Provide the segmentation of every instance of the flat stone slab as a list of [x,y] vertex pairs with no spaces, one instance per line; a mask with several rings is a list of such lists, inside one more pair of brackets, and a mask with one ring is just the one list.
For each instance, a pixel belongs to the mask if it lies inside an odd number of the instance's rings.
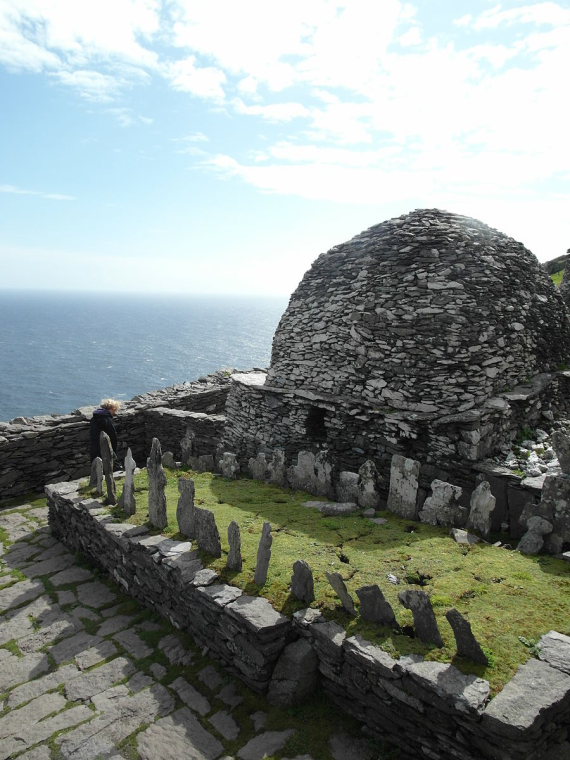
[[45,592],[45,587],[41,581],[33,580],[25,580],[0,590],[0,610],[4,610],[19,606],[36,598]]
[[4,691],[23,682],[27,681],[43,674],[49,670],[49,661],[47,655],[42,653],[34,653],[21,657],[12,654],[7,650],[0,650],[0,692]]
[[50,650],[50,655],[54,658],[55,662],[59,664],[65,661],[73,659],[76,655],[101,643],[101,638],[87,633],[83,631],[76,634],[64,640],[53,646]]
[[31,700],[72,680],[80,674],[80,670],[74,665],[70,664],[62,667],[57,670],[23,684],[12,690],[9,694],[7,702],[7,706],[11,709]]
[[303,504],[309,508],[316,509],[324,515],[331,516],[351,515],[360,511],[357,504],[353,502],[336,502],[314,501],[308,501]]
[[193,653],[187,650],[177,636],[173,634],[169,634],[161,639],[158,646],[159,650],[162,651],[170,663],[174,665],[188,665],[193,661],[194,657]]
[[147,644],[132,630],[124,630],[115,634],[113,638],[117,642],[127,651],[125,652],[136,660],[144,658],[153,653],[153,649]]
[[104,584],[97,581],[86,583],[78,587],[77,592],[79,601],[86,606],[98,609],[106,605],[116,601],[116,594]]
[[85,670],[116,654],[117,652],[117,648],[112,641],[105,640],[94,646],[80,652],[75,657],[75,661],[81,670]]
[[72,701],[89,699],[100,692],[104,691],[117,682],[124,679],[130,675],[135,671],[135,666],[131,661],[123,657],[118,657],[113,660],[92,670],[83,673],[66,685],[65,691],[68,699]]
[[202,694],[183,678],[179,677],[168,686],[173,689],[184,703],[193,711],[203,716],[207,714],[212,710],[209,701]]
[[228,712],[224,711],[219,711],[209,718],[209,722],[219,734],[229,741],[237,739],[241,729]]
[[67,552],[43,561],[32,563],[21,570],[26,576],[30,578],[53,574],[71,566],[75,561],[73,556]]
[[222,678],[218,672],[213,666],[210,665],[198,672],[197,676],[211,691],[215,691],[219,689],[223,682]]
[[79,583],[93,579],[93,573],[89,570],[79,567],[71,567],[57,573],[50,578],[50,582],[56,587],[59,587],[70,584]]
[[248,628],[256,633],[262,633],[277,626],[287,626],[291,624],[287,617],[276,611],[268,601],[262,597],[252,597],[244,594],[226,607],[228,611],[246,624]]
[[552,666],[570,675],[570,637],[555,631],[550,631],[541,638],[539,644],[539,655],[540,659],[546,661]]
[[284,731],[269,731],[259,735],[250,740],[243,748],[238,751],[237,756],[240,760],[262,760],[266,757],[274,754],[283,748],[286,743],[294,733],[294,730],[289,729]]
[[101,636],[106,636],[117,632],[129,627],[132,623],[134,619],[132,616],[126,615],[117,615],[110,617],[102,622],[97,632]]
[[452,665],[431,661],[423,661],[407,664],[406,671],[420,684],[454,706],[458,710],[462,712],[480,712],[483,708],[490,692],[489,682],[473,675],[465,675]]
[[329,746],[333,760],[375,760],[377,754],[367,740],[360,737],[354,737],[344,733],[342,734],[336,734],[331,737],[329,741]]
[[223,753],[224,747],[213,735],[206,731],[188,708],[181,708],[170,715],[157,721],[138,736],[137,745],[141,760],[179,760],[183,758],[190,760],[215,760]]
[[25,731],[18,730],[18,736],[13,736],[3,740],[0,746],[0,760],[11,759],[15,753],[39,743],[44,742],[55,733],[74,726],[91,718],[94,713],[86,706],[78,706],[61,712],[52,717],[25,727]]

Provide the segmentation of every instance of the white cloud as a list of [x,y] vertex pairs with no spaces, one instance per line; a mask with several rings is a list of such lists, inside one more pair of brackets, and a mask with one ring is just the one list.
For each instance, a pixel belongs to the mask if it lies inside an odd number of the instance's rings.
[[76,70],[74,71],[61,71],[55,72],[52,76],[61,83],[74,88],[81,96],[87,100],[99,102],[110,102],[120,89],[120,82],[113,76],[96,71],[90,70]]
[[0,193],[3,193],[19,195],[30,195],[50,200],[67,201],[75,200],[74,196],[69,195],[24,189],[10,184],[0,185]]
[[196,65],[196,56],[191,56],[186,59],[167,64],[163,69],[166,77],[174,89],[192,94],[203,98],[221,101],[225,98],[224,86],[226,79],[224,72],[217,68]]
[[500,4],[484,12],[473,21],[473,16],[463,17],[468,19],[473,28],[478,30],[498,27],[503,25],[524,24],[558,26],[570,23],[570,8],[565,8],[556,2],[544,2],[531,4],[523,4],[518,7],[503,10]]
[[249,106],[239,99],[233,100],[233,105],[237,113],[247,115],[260,116],[268,121],[281,122],[285,122],[290,121],[296,118],[306,117],[310,115],[310,110],[301,103],[288,102],[284,103],[276,103],[264,105],[253,105]]

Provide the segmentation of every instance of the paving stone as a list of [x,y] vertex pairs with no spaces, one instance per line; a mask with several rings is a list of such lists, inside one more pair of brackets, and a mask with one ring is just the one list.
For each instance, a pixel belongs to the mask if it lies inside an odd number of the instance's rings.
[[103,691],[132,674],[135,669],[134,664],[129,660],[123,657],[118,657],[113,660],[94,669],[83,673],[66,685],[65,691],[68,698],[73,701],[78,700],[86,700],[98,693]]
[[114,616],[119,614],[119,611],[122,605],[123,604],[118,604],[112,607],[108,608],[107,608],[101,611],[101,615],[106,618]]
[[9,694],[7,704],[8,708],[13,708],[39,696],[56,688],[62,684],[68,683],[80,674],[80,670],[74,665],[68,664],[51,673],[45,675],[23,684],[12,690]]
[[45,694],[33,700],[23,707],[11,711],[0,719],[0,738],[5,740],[5,738],[21,732],[23,728],[30,724],[36,723],[52,713],[62,710],[66,704],[65,698],[59,694],[55,694],[49,695]]
[[60,572],[59,572],[50,578],[50,582],[56,587],[60,587],[64,585],[83,582],[94,578],[93,573],[87,569],[79,567],[71,567]]
[[148,645],[132,630],[125,630],[114,635],[114,640],[120,644],[126,651],[126,653],[136,660],[144,658],[153,653],[153,649]]
[[0,590],[0,610],[5,610],[19,606],[32,600],[45,593],[45,588],[42,582],[37,580],[24,580],[6,588]]
[[223,679],[214,667],[210,665],[199,671],[197,676],[210,690],[215,691],[219,689],[223,682]]
[[14,754],[33,745],[46,740],[56,732],[69,728],[92,717],[92,712],[87,706],[79,706],[61,712],[52,717],[27,727],[25,732],[20,732],[18,737],[11,737],[2,742],[0,746],[0,760],[11,759]]
[[100,636],[106,636],[110,634],[113,634],[132,625],[134,619],[132,616],[124,615],[117,615],[104,620],[97,631]]
[[237,756],[240,760],[263,760],[266,756],[270,756],[281,750],[286,743],[294,733],[294,730],[289,729],[284,731],[268,731],[255,737],[251,740],[242,748],[238,751]]
[[58,640],[75,633],[77,629],[76,625],[72,619],[64,614],[58,619],[56,619],[52,622],[36,631],[18,640],[18,644],[22,652],[34,652]]
[[45,561],[54,557],[60,556],[65,554],[69,554],[68,550],[66,546],[60,542],[56,542],[51,546],[42,549],[41,553],[34,557],[34,562],[38,562]]
[[93,610],[81,606],[77,606],[72,609],[69,614],[77,621],[81,621],[82,619],[86,619],[96,621],[101,619],[100,615]]
[[105,640],[94,646],[80,652],[75,657],[75,661],[81,670],[85,670],[116,654],[117,650],[116,646],[111,641]]
[[17,639],[25,635],[33,632],[33,627],[27,614],[27,608],[23,608],[3,616],[1,620],[0,629],[0,646],[13,639]]
[[88,649],[97,645],[101,642],[101,638],[84,632],[80,632],[66,639],[53,646],[50,650],[50,654],[58,664],[73,658],[78,654]]
[[77,593],[79,601],[87,606],[98,609],[116,600],[116,594],[105,585],[97,580],[92,582],[80,585],[77,589]]
[[58,604],[62,606],[67,605],[76,604],[77,598],[75,592],[70,590],[67,590],[58,592],[57,593]]
[[119,684],[121,685],[114,686],[96,695],[94,695],[91,701],[97,710],[102,713],[113,712],[117,713],[120,709],[119,699],[129,696],[129,687],[125,684]]
[[36,518],[41,521],[47,521],[49,512],[49,508],[47,507],[38,507],[27,510],[26,515],[30,515]]
[[75,561],[73,555],[65,553],[47,560],[33,563],[22,569],[22,571],[27,577],[31,578],[54,574],[72,565]]
[[135,693],[147,688],[155,683],[154,679],[141,671],[137,671],[129,680],[126,684],[130,692]]
[[34,545],[26,542],[19,542],[14,544],[8,549],[6,550],[4,559],[11,567],[15,567],[15,562],[29,561],[31,557],[33,557],[41,551],[40,547]]
[[217,732],[227,740],[232,741],[236,739],[240,732],[240,728],[228,712],[224,711],[219,711],[212,716],[209,720],[210,724],[215,728]]
[[235,683],[232,682],[228,684],[219,692],[218,697],[220,699],[227,705],[232,708],[236,707],[240,704],[243,703],[244,699],[237,691]]
[[18,760],[50,760],[51,756],[51,752],[49,748],[44,745],[40,745],[28,751],[23,754],[18,756]]
[[159,631],[165,627],[159,623],[149,620],[145,620],[136,625],[136,629],[140,631]]
[[[105,712],[90,722],[59,738],[62,757],[66,760],[93,760],[116,755],[116,745],[143,725],[156,717],[168,714],[174,707],[174,701],[171,694],[160,684],[130,697],[117,691],[113,697],[114,690],[109,690],[104,698],[102,694],[98,704],[105,707]],[[163,760],[164,754],[160,752],[153,757]],[[186,753],[179,757],[189,757]],[[116,690],[123,690],[119,685]]]
[[0,692],[5,691],[11,687],[41,675],[48,671],[49,667],[49,661],[47,655],[42,653],[34,653],[21,657],[16,656],[5,650],[0,650]]
[[262,711],[257,711],[250,716],[252,720],[254,727],[254,731],[258,732],[264,728],[266,724],[267,720],[267,713]]
[[173,689],[184,703],[192,710],[203,716],[207,714],[212,710],[209,701],[202,694],[183,678],[179,677],[168,686]]
[[141,760],[178,760],[182,757],[192,760],[214,760],[220,756],[224,749],[221,743],[201,726],[197,719],[188,708],[181,708],[172,714],[159,720],[144,731],[138,736],[137,743]]
[[152,674],[157,681],[161,681],[165,676],[168,670],[164,666],[158,663],[153,663],[149,669]]

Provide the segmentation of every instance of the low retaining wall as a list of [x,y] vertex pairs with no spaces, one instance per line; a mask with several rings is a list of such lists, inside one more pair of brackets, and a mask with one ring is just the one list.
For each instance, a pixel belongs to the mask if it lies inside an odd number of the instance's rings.
[[98,501],[80,497],[77,482],[46,486],[49,502],[49,519],[52,532],[73,550],[80,551],[111,574],[129,594],[188,632],[248,685],[261,693],[271,688],[272,673],[287,654],[288,644],[301,637],[309,642],[317,658],[322,686],[338,706],[364,723],[372,733],[401,747],[403,758],[430,758],[434,760],[544,760],[549,750],[561,745],[567,738],[570,721],[570,638],[553,633],[544,636],[543,661],[533,659],[526,663],[499,695],[489,702],[489,683],[475,676],[463,674],[452,665],[426,661],[415,655],[395,660],[378,647],[358,636],[349,637],[338,624],[326,621],[318,610],[308,609],[295,614],[292,621],[274,610],[264,598],[248,596],[235,587],[218,583],[215,572],[203,568],[188,542],[177,542],[161,536],[149,536],[145,528],[116,523]]
[[[44,489],[44,484],[72,480],[86,475],[90,468],[89,445],[89,421],[95,406],[81,408],[67,415],[45,415],[28,418],[20,417],[8,422],[0,422],[0,501]],[[180,421],[180,413],[194,412],[196,416],[185,419],[193,433],[195,448],[205,454],[213,453],[213,436],[219,437],[223,422],[218,415],[223,412],[230,385],[228,372],[219,372],[192,383],[186,383],[139,396],[125,403],[115,420],[119,445],[119,456],[124,456],[128,445],[139,464],[145,464],[152,438],[158,435],[163,442],[163,449],[178,454],[187,426]],[[157,414],[152,413],[158,406],[162,411]],[[160,432],[155,431],[155,424]]]

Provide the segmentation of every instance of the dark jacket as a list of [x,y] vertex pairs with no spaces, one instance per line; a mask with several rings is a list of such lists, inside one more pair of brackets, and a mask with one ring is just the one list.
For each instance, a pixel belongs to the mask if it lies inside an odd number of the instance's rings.
[[112,445],[113,451],[117,452],[117,435],[115,427],[113,423],[113,417],[109,409],[99,408],[94,411],[90,424],[90,448],[91,460],[101,456],[100,441],[100,433],[105,432],[109,437]]

